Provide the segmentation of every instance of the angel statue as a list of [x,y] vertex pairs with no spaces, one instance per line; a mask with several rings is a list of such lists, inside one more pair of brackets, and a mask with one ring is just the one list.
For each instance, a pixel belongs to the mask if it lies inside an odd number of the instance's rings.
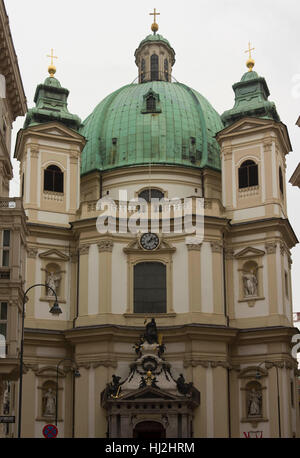
[[256,273],[254,269],[253,269],[249,271],[244,271],[243,275],[243,279],[244,291],[245,296],[257,296],[258,294],[258,281],[256,275]]
[[48,284],[50,288],[47,288],[47,296],[55,296],[55,293],[58,294],[58,289],[61,278],[60,272],[53,272],[46,271],[47,277],[47,286]]

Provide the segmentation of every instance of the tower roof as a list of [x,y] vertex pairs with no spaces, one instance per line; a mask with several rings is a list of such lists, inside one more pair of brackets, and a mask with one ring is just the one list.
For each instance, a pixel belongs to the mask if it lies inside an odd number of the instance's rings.
[[62,87],[59,81],[54,76],[50,76],[45,79],[44,84],[39,84],[36,89],[34,100],[36,107],[29,109],[24,124],[24,128],[43,123],[53,121],[58,121],[70,128],[77,131],[81,124],[81,120],[77,115],[69,113],[67,106],[67,101],[69,93],[68,89]]
[[276,109],[275,103],[268,100],[270,93],[265,78],[259,76],[256,71],[250,70],[243,75],[240,82],[235,83],[232,87],[235,93],[235,104],[233,108],[224,112],[221,117],[224,124],[227,126],[244,117],[251,117],[274,120],[279,122],[280,118]]

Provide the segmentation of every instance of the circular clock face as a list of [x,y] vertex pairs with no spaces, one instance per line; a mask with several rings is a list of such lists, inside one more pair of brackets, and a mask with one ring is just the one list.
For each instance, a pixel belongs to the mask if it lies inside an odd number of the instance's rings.
[[141,236],[140,241],[141,246],[146,250],[155,250],[159,245],[159,238],[156,234],[152,233],[148,232],[150,233],[146,233]]

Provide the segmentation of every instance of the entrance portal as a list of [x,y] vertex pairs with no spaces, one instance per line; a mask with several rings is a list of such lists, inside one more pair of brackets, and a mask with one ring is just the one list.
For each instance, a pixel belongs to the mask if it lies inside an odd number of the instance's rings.
[[161,423],[153,421],[145,421],[138,423],[134,429],[133,433],[133,437],[136,438],[144,439],[161,438],[165,438],[166,436],[166,432],[164,428]]

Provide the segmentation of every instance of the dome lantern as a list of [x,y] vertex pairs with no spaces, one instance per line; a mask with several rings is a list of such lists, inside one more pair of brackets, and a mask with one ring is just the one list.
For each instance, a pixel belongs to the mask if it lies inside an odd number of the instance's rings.
[[139,75],[138,77],[139,83],[143,83],[151,81],[162,81],[171,82],[171,77],[172,67],[175,62],[175,52],[168,41],[161,35],[157,33],[158,29],[158,25],[156,22],[156,16],[160,14],[154,8],[154,13],[149,14],[154,16],[154,21],[151,27],[153,34],[147,36],[140,44],[135,52],[136,64],[139,70]]

